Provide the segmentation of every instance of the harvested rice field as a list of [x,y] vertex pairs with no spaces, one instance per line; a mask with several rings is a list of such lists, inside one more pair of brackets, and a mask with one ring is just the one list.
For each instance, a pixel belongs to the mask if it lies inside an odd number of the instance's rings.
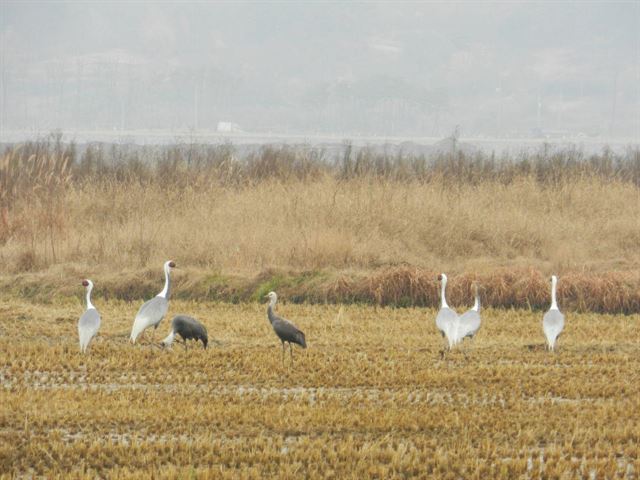
[[169,351],[150,343],[128,344],[129,331],[139,304],[96,298],[94,303],[102,315],[102,328],[85,356],[78,353],[76,321],[84,309],[78,298],[62,299],[48,305],[12,298],[0,302],[0,478],[269,478],[524,478],[637,478],[640,473],[640,316],[565,313],[568,320],[556,353],[545,351],[541,325],[542,311],[484,309],[482,327],[476,338],[441,358],[442,340],[435,330],[433,309],[397,309],[356,306],[279,304],[278,311],[307,333],[308,350],[294,349],[294,363],[282,365],[281,347],[266,318],[266,305],[251,303],[241,305],[172,301],[169,316],[155,333],[156,343],[168,333],[171,315],[185,312],[201,320],[209,330],[210,347],[174,345]]

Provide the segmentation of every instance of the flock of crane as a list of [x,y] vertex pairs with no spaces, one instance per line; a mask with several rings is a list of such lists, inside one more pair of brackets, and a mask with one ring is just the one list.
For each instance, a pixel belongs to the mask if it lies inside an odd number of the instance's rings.
[[[448,276],[442,274],[438,276],[441,286],[441,305],[435,321],[438,330],[446,340],[445,351],[450,350],[466,338],[473,338],[481,326],[480,308],[480,299],[477,286],[475,286],[475,302],[473,307],[460,316],[448,306],[445,293]],[[172,260],[164,263],[165,284],[163,290],[155,297],[142,305],[135,317],[129,341],[135,344],[140,335],[148,329],[154,326],[154,333],[168,311],[171,282],[170,270],[176,266]],[[293,361],[292,343],[306,349],[306,341],[304,333],[289,321],[277,315],[274,310],[278,298],[274,291],[265,296],[269,299],[267,317],[282,344],[282,362],[285,357],[285,343],[289,344],[291,359]],[[194,318],[184,315],[178,315],[173,318],[169,335],[161,341],[161,346],[171,346],[177,335],[181,337],[186,349],[187,340],[202,341],[204,348],[208,347],[208,337],[206,328]],[[86,309],[78,322],[78,332],[81,352],[86,353],[89,343],[99,330],[101,319],[99,313],[91,302],[91,294],[93,286],[92,280],[85,280],[81,283],[86,289]],[[542,323],[548,349],[554,351],[557,340],[564,327],[564,315],[559,311],[556,300],[557,278],[554,274],[551,278],[551,307],[544,315]]]
[[[437,277],[441,284],[441,306],[436,318],[436,326],[447,342],[446,348],[450,350],[466,338],[473,338],[479,330],[481,324],[480,309],[480,298],[477,286],[475,284],[475,297],[474,306],[462,315],[458,315],[455,311],[448,306],[445,293],[447,281],[447,277],[444,273]],[[551,304],[550,308],[543,317],[542,324],[548,350],[554,351],[556,342],[564,327],[564,316],[558,308],[556,299],[557,277],[552,274],[551,281]]]

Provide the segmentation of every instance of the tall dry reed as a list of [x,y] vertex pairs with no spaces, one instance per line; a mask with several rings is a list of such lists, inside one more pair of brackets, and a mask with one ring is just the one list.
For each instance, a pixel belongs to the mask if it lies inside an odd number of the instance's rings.
[[56,250],[59,241],[58,236],[64,230],[64,222],[67,217],[64,211],[66,206],[63,199],[67,188],[71,186],[72,175],[68,157],[54,153],[31,153],[26,155],[17,148],[0,157],[0,245],[15,239],[25,244],[18,259],[19,266],[24,269],[32,269],[36,260],[36,249],[40,246],[44,261],[58,262]]
[[[64,214],[64,230],[54,239],[57,262],[148,266],[174,256],[191,265],[225,271],[249,272],[270,267],[284,267],[297,269],[346,268],[370,269],[386,265],[407,264],[439,270],[482,270],[488,267],[533,265],[551,269],[581,269],[590,271],[636,267],[639,263],[640,226],[638,220],[638,188],[631,184],[594,178],[549,187],[525,177],[506,185],[488,181],[478,185],[447,185],[440,182],[397,182],[362,178],[343,180],[323,176],[313,181],[267,180],[242,188],[213,185],[170,188],[157,183],[143,184],[99,181],[65,187],[55,210]],[[51,208],[25,199],[15,205],[15,231],[0,249],[5,260],[4,271],[16,271],[15,261],[25,249],[33,247],[43,260],[49,247],[49,237],[38,233],[48,223],[30,222],[35,213]]]
[[533,269],[542,273],[634,271],[640,267],[640,189],[635,179],[637,158],[634,153],[622,159],[606,152],[596,161],[578,164],[576,152],[513,162],[514,167],[483,164],[486,159],[452,155],[448,160],[435,158],[422,175],[409,175],[405,166],[418,160],[401,157],[385,166],[363,150],[347,155],[360,166],[345,166],[351,159],[331,164],[318,151],[270,147],[240,157],[231,145],[191,150],[182,145],[157,149],[154,163],[137,156],[136,149],[92,147],[65,163],[50,150],[48,158],[33,156],[33,146],[5,154],[1,164],[21,174],[3,177],[3,182],[27,182],[32,191],[3,187],[11,224],[0,246],[0,272],[5,275],[28,270],[46,271],[52,265],[73,265],[75,269],[111,273],[129,269],[147,269],[161,264],[168,257],[191,269],[250,277],[267,270],[354,272],[360,274],[398,266],[473,275],[488,275],[499,269]]

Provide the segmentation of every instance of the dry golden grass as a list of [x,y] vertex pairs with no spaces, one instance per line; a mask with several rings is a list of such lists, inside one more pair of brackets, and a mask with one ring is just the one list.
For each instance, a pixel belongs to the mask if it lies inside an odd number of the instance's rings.
[[[52,286],[79,276],[93,276],[96,280],[140,276],[140,271],[157,272],[166,258],[173,258],[194,277],[205,280],[213,274],[224,280],[235,276],[245,292],[264,276],[312,274],[321,279],[310,283],[290,281],[288,293],[300,299],[430,305],[410,286],[415,276],[420,284],[441,270],[462,278],[465,289],[453,294],[465,299],[471,279],[483,280],[490,306],[538,307],[548,301],[547,276],[553,272],[561,276],[560,289],[565,302],[583,310],[633,313],[640,310],[640,189],[633,183],[590,175],[555,184],[542,183],[527,175],[507,182],[486,180],[478,184],[448,182],[444,177],[425,181],[396,181],[370,177],[343,179],[320,173],[310,179],[264,180],[239,185],[210,182],[207,176],[188,182],[136,182],[111,179],[74,182],[55,195],[55,210],[49,202],[33,202],[26,197],[15,200],[9,221],[11,233],[0,245],[0,285],[15,285],[16,275],[28,271],[37,272],[39,282]],[[235,299],[233,294],[222,288],[215,298]],[[208,291],[206,281],[193,292]],[[112,294],[123,285],[116,281]]]
[[[127,345],[128,334],[138,303],[95,299],[104,324],[87,357],[78,353],[75,322],[82,311],[78,297],[59,297],[50,304],[28,303],[18,297],[5,300],[0,307],[0,477],[42,476],[49,478],[109,477],[158,478],[401,478],[637,478],[639,470],[640,412],[640,317],[569,313],[557,354],[544,351],[540,314],[522,310],[484,310],[482,329],[475,340],[440,360],[441,341],[433,324],[435,310],[281,304],[279,310],[306,332],[309,349],[295,351],[295,368],[280,366],[280,346],[267,321],[264,306],[253,303],[237,305],[172,301],[171,314],[185,312],[200,318],[218,343],[207,351],[192,346],[187,353],[178,344],[169,352],[147,345]],[[156,338],[169,329],[165,319]]]
[[[573,270],[598,271],[640,267],[640,223],[637,215],[640,208],[640,190],[631,184],[588,179],[556,187],[545,187],[528,178],[506,185],[491,182],[479,185],[445,186],[439,183],[403,183],[358,179],[341,181],[326,177],[310,182],[290,182],[267,181],[241,188],[221,187],[213,185],[167,189],[159,185],[93,183],[67,189],[62,206],[66,216],[64,233],[57,241],[58,260],[90,266],[92,270],[109,265],[111,269],[162,264],[167,257],[178,257],[182,263],[227,272],[255,272],[272,266],[299,269],[346,268],[370,268],[382,265],[408,264],[440,271],[481,271],[497,266],[534,266],[546,270]],[[26,203],[15,213],[16,233],[0,250],[6,261],[4,271],[17,271],[17,258],[32,247],[24,241],[34,235],[35,255],[43,259],[47,245],[26,221],[33,213],[33,205]]]

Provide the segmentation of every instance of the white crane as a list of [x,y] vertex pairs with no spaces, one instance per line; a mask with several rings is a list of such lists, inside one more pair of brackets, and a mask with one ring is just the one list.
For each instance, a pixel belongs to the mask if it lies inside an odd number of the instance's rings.
[[481,325],[480,308],[480,298],[477,285],[474,285],[475,297],[474,306],[459,317],[458,328],[456,339],[456,343],[461,342],[466,338],[473,338],[478,331]]
[[551,281],[551,305],[549,310],[545,314],[543,318],[543,329],[547,342],[548,349],[554,351],[556,342],[564,327],[565,320],[564,319],[564,315],[559,311],[556,300],[557,277],[552,274]]
[[93,288],[93,284],[91,280],[85,279],[82,283],[86,290],[86,309],[80,318],[78,324],[78,330],[80,349],[82,353],[86,353],[86,351],[92,338],[96,335],[99,329],[101,321],[100,316],[98,312],[91,302],[90,296]]
[[445,348],[451,349],[456,342],[459,319],[458,314],[452,309],[448,305],[446,301],[445,290],[446,288],[447,276],[443,273],[438,276],[438,279],[441,283],[441,307],[436,317],[436,325],[443,338],[446,338],[447,342],[447,346]]
[[130,341],[135,344],[138,337],[143,331],[150,327],[154,326],[154,333],[160,323],[168,311],[170,290],[170,270],[176,266],[173,261],[168,261],[164,263],[165,283],[163,290],[157,296],[143,304],[140,308],[135,318],[130,337]]

